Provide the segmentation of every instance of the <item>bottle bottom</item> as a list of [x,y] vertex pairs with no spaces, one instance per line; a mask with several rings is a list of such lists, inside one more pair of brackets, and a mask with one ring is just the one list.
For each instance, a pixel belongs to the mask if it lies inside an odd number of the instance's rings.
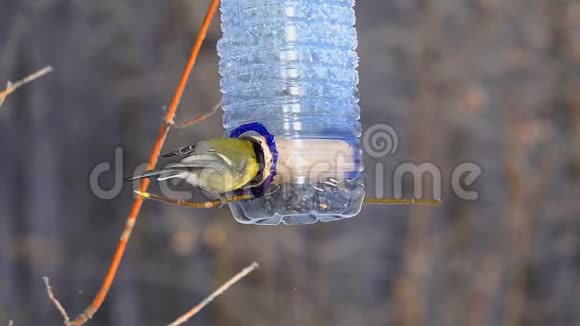
[[324,181],[313,184],[303,183],[304,184],[294,183],[279,185],[273,184],[262,197],[247,201],[228,204],[236,220],[242,224],[275,225],[282,224],[292,225],[311,224],[319,221],[326,222],[339,220],[356,216],[360,212],[365,194],[365,190],[362,179],[339,180],[335,178],[330,178]]

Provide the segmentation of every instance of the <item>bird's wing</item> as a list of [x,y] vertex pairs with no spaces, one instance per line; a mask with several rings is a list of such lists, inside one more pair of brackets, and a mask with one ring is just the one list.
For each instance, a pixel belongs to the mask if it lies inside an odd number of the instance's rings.
[[197,168],[222,170],[228,168],[222,157],[217,154],[213,153],[209,153],[207,154],[193,154],[184,158],[183,160],[178,163],[168,165],[167,168],[170,169],[193,169]]
[[[220,174],[224,174],[228,173],[228,167],[220,157],[220,156],[214,153],[210,153],[208,154],[192,154],[186,157],[181,161],[177,163],[168,164],[161,172],[157,180],[161,181],[175,178],[188,179],[193,177],[202,171],[213,170]],[[197,186],[196,182],[187,181],[189,182]]]

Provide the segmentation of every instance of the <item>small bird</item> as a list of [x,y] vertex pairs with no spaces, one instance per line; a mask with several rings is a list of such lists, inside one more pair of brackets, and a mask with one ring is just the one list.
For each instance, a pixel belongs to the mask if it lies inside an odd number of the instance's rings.
[[256,178],[260,171],[259,153],[260,149],[259,143],[254,141],[250,138],[214,138],[181,148],[163,155],[161,157],[183,157],[179,163],[169,164],[161,169],[147,171],[140,175],[127,179],[128,182],[145,178],[156,177],[158,181],[179,178],[194,186],[215,194],[221,194],[231,192],[243,188]]

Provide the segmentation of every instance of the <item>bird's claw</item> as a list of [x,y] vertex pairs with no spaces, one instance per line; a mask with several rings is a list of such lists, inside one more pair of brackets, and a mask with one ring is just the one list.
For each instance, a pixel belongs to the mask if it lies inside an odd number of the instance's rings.
[[220,196],[219,199],[220,203],[218,207],[218,208],[222,208],[223,207],[227,204],[227,200],[224,197]]

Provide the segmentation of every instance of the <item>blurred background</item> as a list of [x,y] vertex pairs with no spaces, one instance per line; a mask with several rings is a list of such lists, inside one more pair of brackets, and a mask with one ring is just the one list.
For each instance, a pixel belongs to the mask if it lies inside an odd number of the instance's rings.
[[[357,218],[332,223],[289,227],[244,226],[235,222],[228,209],[196,210],[146,202],[111,293],[90,325],[161,325],[171,321],[255,259],[262,266],[201,312],[191,324],[217,325],[580,325],[580,28],[580,2],[572,0],[440,0],[376,0],[357,3],[360,65],[361,120],[365,129],[378,122],[392,125],[400,136],[398,153],[382,159],[366,158],[367,182],[371,197],[378,178],[388,186],[394,167],[403,162],[434,162],[442,172],[444,205],[438,208],[367,206]],[[50,64],[54,72],[9,96],[0,111],[0,325],[60,325],[62,320],[47,298],[41,276],[50,276],[57,295],[72,316],[78,314],[93,298],[106,272],[132,202],[131,187],[124,184],[119,195],[109,201],[95,197],[89,185],[89,174],[102,161],[115,165],[115,148],[123,148],[122,170],[128,173],[147,158],[161,121],[206,10],[209,0],[136,1],[0,0],[0,82],[13,81]],[[216,44],[220,25],[215,21],[194,72],[176,120],[184,120],[206,111],[219,102]],[[484,171],[472,189],[480,192],[477,201],[463,201],[451,192],[451,172],[462,162],[475,162]],[[165,150],[223,134],[219,113],[196,127],[171,132]],[[99,179],[104,190],[114,186],[112,171]],[[385,164],[382,175],[374,171],[378,162]],[[389,185],[384,195],[393,194]]]

